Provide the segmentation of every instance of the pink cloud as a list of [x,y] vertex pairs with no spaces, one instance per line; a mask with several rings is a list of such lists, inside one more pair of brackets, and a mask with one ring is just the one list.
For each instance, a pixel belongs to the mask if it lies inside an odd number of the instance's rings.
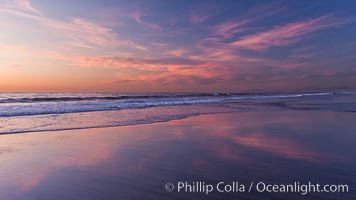
[[82,56],[77,58],[75,61],[77,65],[82,66],[87,66],[110,67],[116,67],[121,68],[128,67],[145,68],[149,68],[175,66],[187,66],[198,65],[202,63],[201,61],[183,57],[175,56],[152,57],[146,56],[147,57],[136,56],[138,57],[130,56],[132,57],[126,56],[116,56],[112,57],[108,56]]
[[189,18],[192,23],[196,24],[205,22],[207,20],[217,14],[217,11],[210,7],[210,8],[203,9],[195,10],[190,14]]
[[206,21],[216,15],[222,10],[218,9],[220,6],[217,5],[210,2],[204,2],[193,6],[194,7],[191,11],[189,15],[189,19],[192,23],[197,24],[202,23]]
[[15,3],[16,1],[17,5],[19,5],[23,10],[28,11],[32,13],[39,14],[37,15],[42,15],[42,12],[38,9],[34,7],[30,1],[31,0],[16,0]]
[[72,40],[77,42],[83,46],[94,46],[92,47],[99,46],[114,46],[118,45],[118,40],[116,34],[112,32],[112,30],[91,22],[84,19],[78,18],[73,18],[70,22],[66,22],[62,23],[57,21],[47,21],[46,23],[50,26],[54,27],[54,28],[69,32],[69,36]]
[[119,69],[115,76],[117,81],[107,81],[103,82],[104,84],[111,83],[118,81],[132,81],[138,84],[150,83],[151,84],[174,83],[185,80],[183,81],[186,83],[196,84],[204,80],[206,81],[214,79],[223,79],[225,76],[225,72],[218,67],[213,63],[205,63],[201,61],[193,59],[176,56],[167,57],[82,57],[76,60],[75,65],[86,67],[111,67]]
[[213,35],[221,37],[224,39],[226,39],[230,38],[236,34],[244,32],[251,30],[256,30],[257,28],[247,26],[257,21],[264,18],[274,15],[278,14],[285,9],[285,8],[277,3],[266,3],[268,4],[263,4],[252,8],[247,11],[248,12],[243,13],[241,17],[238,18],[240,19],[234,19],[223,22],[217,25],[212,28],[213,32]]
[[38,9],[33,6],[30,0],[16,0],[12,1],[7,1],[3,3],[0,4],[2,8],[17,9],[22,12],[29,14],[38,15],[42,15],[42,12]]
[[145,21],[141,18],[145,15],[140,11],[135,11],[128,15],[130,16],[139,24],[143,26],[151,29],[157,31],[161,31],[162,29],[159,25],[151,22]]
[[194,23],[201,23],[208,19],[211,15],[207,14],[204,14],[192,13],[190,17],[190,20]]
[[189,51],[183,48],[176,48],[172,50],[168,50],[167,52],[167,55],[171,55],[180,57],[181,56],[188,55],[189,53]]
[[234,34],[243,32],[247,30],[252,29],[245,26],[253,21],[253,19],[246,19],[244,20],[233,20],[221,23],[213,28],[214,30],[214,35],[221,36],[224,38],[229,38],[233,36]]
[[274,46],[285,46],[297,43],[305,38],[307,34],[320,30],[328,28],[335,27],[351,22],[351,20],[338,20],[334,19],[333,15],[326,15],[321,17],[304,21],[290,23],[283,25],[274,27],[269,30],[257,33],[244,36],[240,39],[232,43],[232,46],[239,48],[252,50],[259,51],[267,49]]
[[87,48],[102,48],[122,46],[132,48],[138,50],[146,50],[146,48],[130,40],[120,38],[111,28],[102,26],[102,25],[89,20],[77,17],[72,17],[67,20],[59,20],[50,18],[46,16],[39,10],[33,7],[29,0],[20,0],[13,2],[9,2],[1,4],[0,12],[8,14],[19,17],[22,17],[43,25],[46,30],[56,37],[61,37],[65,40],[62,44],[74,47]]

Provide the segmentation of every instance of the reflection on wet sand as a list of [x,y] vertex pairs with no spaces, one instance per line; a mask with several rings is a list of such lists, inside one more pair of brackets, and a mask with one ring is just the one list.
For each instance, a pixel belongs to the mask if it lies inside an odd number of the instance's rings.
[[[1,135],[0,144],[0,199],[37,199],[51,195],[51,199],[63,199],[138,198],[146,196],[157,199],[179,199],[185,197],[192,198],[191,194],[169,194],[161,189],[166,180],[226,180],[233,179],[246,180],[259,179],[280,182],[298,179],[347,183],[356,186],[352,176],[356,174],[355,160],[356,152],[354,146],[356,125],[352,122],[356,119],[353,113],[322,112],[244,112],[240,113],[204,115],[187,119],[144,125],[108,128],[6,135]],[[250,194],[250,199],[259,199],[254,194]],[[277,196],[270,195],[265,199],[272,199]],[[204,196],[193,196],[197,198],[204,198]],[[317,198],[319,194],[310,197]]]

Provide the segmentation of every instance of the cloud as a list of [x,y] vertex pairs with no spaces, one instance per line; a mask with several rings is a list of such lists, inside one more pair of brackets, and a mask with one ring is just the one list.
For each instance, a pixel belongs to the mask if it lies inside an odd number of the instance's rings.
[[34,7],[30,1],[31,0],[16,0],[12,1],[4,1],[6,2],[2,3],[2,7],[8,7],[10,9],[17,9],[22,12],[24,12],[30,14],[38,15],[42,15],[42,12],[38,9]]
[[91,48],[100,47],[107,47],[120,45],[116,35],[111,29],[103,27],[99,25],[84,19],[80,18],[72,18],[69,22],[65,22],[45,19],[44,23],[48,26],[52,27],[55,29],[63,31],[71,40],[70,44],[80,47],[87,47]]
[[209,14],[196,13],[192,13],[190,17],[191,22],[196,23],[201,23],[207,20],[211,15]]
[[159,57],[123,57],[93,56],[82,56],[76,61],[78,65],[83,66],[87,66],[110,67],[119,67],[117,68],[126,67],[149,68],[161,67],[170,66],[188,66],[197,65],[201,63],[201,61],[196,60],[183,57],[175,57],[171,56]]
[[29,0],[19,0],[12,2],[7,2],[3,4],[0,4],[1,7],[0,12],[6,13],[12,15],[25,18],[34,21],[43,25],[47,28],[49,28],[52,34],[56,34],[66,39],[65,45],[76,47],[87,48],[97,48],[102,47],[102,48],[122,46],[132,48],[139,50],[146,50],[146,48],[130,40],[126,40],[119,37],[112,29],[93,22],[83,18],[75,17],[71,17],[66,20],[59,20],[50,18],[46,16],[39,10],[33,7]]
[[7,1],[0,3],[0,12],[1,12],[13,15],[27,18],[37,20],[41,20],[43,15],[43,13],[32,5],[30,1],[31,0],[16,0],[12,1]]
[[187,49],[181,48],[176,48],[172,50],[168,50],[166,54],[168,55],[179,56],[187,56],[189,52],[190,51],[185,50]]
[[212,63],[208,63],[204,61],[188,58],[176,56],[165,56],[161,57],[82,57],[75,62],[77,65],[85,67],[106,67],[117,68],[118,70],[115,76],[117,80],[105,81],[104,84],[113,83],[111,84],[126,82],[131,82],[137,84],[150,84],[154,85],[165,84],[174,84],[178,83],[191,84],[212,83],[225,78],[226,72]]
[[223,37],[224,38],[229,38],[233,36],[234,34],[241,33],[247,30],[248,30],[252,29],[245,26],[253,21],[253,19],[246,19],[244,20],[232,20],[224,22],[218,25],[213,28],[214,31],[214,35]]
[[162,29],[159,25],[154,23],[143,20],[142,18],[144,15],[141,11],[137,10],[137,11],[130,13],[129,16],[133,19],[139,24],[150,29],[157,31],[161,31]]
[[[310,64],[299,59],[301,57],[289,57],[279,60],[249,56],[243,54],[227,45],[220,44],[209,47],[203,46],[196,46],[191,49],[179,48],[171,50],[165,50],[172,47],[168,45],[159,45],[160,50],[168,53],[161,55],[153,55],[145,54],[145,56],[134,55],[122,56],[83,56],[74,60],[74,65],[86,67],[102,67],[117,68],[116,78],[121,81],[128,81],[138,83],[149,82],[150,84],[167,83],[179,83],[200,85],[204,83],[207,84],[215,84],[224,83],[228,85],[241,81],[249,80],[251,81],[269,78],[271,80],[275,78],[282,78],[291,71],[291,76],[295,75],[293,69],[304,67]],[[111,83],[119,83],[115,81],[108,81]],[[273,74],[277,71],[282,74]]]
[[212,27],[211,29],[213,33],[213,36],[222,37],[222,39],[228,39],[236,35],[237,34],[252,30],[255,30],[259,28],[253,27],[250,25],[253,24],[253,23],[262,19],[278,14],[286,9],[285,8],[284,6],[279,5],[279,3],[273,2],[272,3],[268,3],[253,7],[245,12],[246,13],[242,13],[240,17],[224,21]]
[[194,24],[197,24],[202,23],[206,21],[210,18],[219,13],[219,10],[216,8],[218,7],[217,5],[209,4],[205,2],[203,3],[205,4],[197,5],[196,8],[192,9],[189,16],[189,20]]
[[266,31],[261,32],[244,36],[238,40],[232,43],[232,46],[242,49],[246,49],[255,51],[259,51],[264,50],[270,48],[274,46],[287,46],[296,43],[306,38],[305,37],[309,34],[316,31],[328,28],[341,26],[341,25],[352,22],[349,20],[339,20],[335,19],[333,15],[325,15],[318,18],[302,21],[284,24],[286,25],[276,26]]

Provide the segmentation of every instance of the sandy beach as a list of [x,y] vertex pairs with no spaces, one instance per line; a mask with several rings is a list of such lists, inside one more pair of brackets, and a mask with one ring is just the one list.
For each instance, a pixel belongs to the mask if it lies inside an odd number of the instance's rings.
[[[76,130],[39,132],[16,134],[0,135],[0,199],[162,199],[225,199],[242,197],[246,199],[283,199],[288,198],[299,199],[351,199],[354,194],[356,170],[355,132],[356,128],[354,113],[323,111],[259,111],[224,114],[211,114],[192,117],[184,119],[140,125]],[[227,183],[235,181],[246,185],[253,181],[263,181],[268,183],[287,184],[295,181],[306,182],[310,181],[325,184],[347,184],[352,190],[344,193],[310,193],[306,195],[295,193],[271,193],[254,191],[250,193],[222,193],[215,191],[207,195],[201,192],[167,192],[164,185],[168,182],[176,183],[180,181],[192,182],[197,181],[213,184],[223,181]]]

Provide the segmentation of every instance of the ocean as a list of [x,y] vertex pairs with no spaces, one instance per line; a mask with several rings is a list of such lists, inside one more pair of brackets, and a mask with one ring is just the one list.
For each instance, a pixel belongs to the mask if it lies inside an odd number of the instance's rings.
[[274,110],[278,109],[297,110],[322,110],[352,112],[356,112],[356,92],[328,92],[306,93],[279,93],[249,94],[227,93],[178,94],[166,93],[154,94],[94,93],[0,93],[0,134],[21,133],[27,132],[63,130],[116,126],[127,125],[144,124],[175,119],[179,119],[197,115],[205,114],[239,112],[254,110]]

